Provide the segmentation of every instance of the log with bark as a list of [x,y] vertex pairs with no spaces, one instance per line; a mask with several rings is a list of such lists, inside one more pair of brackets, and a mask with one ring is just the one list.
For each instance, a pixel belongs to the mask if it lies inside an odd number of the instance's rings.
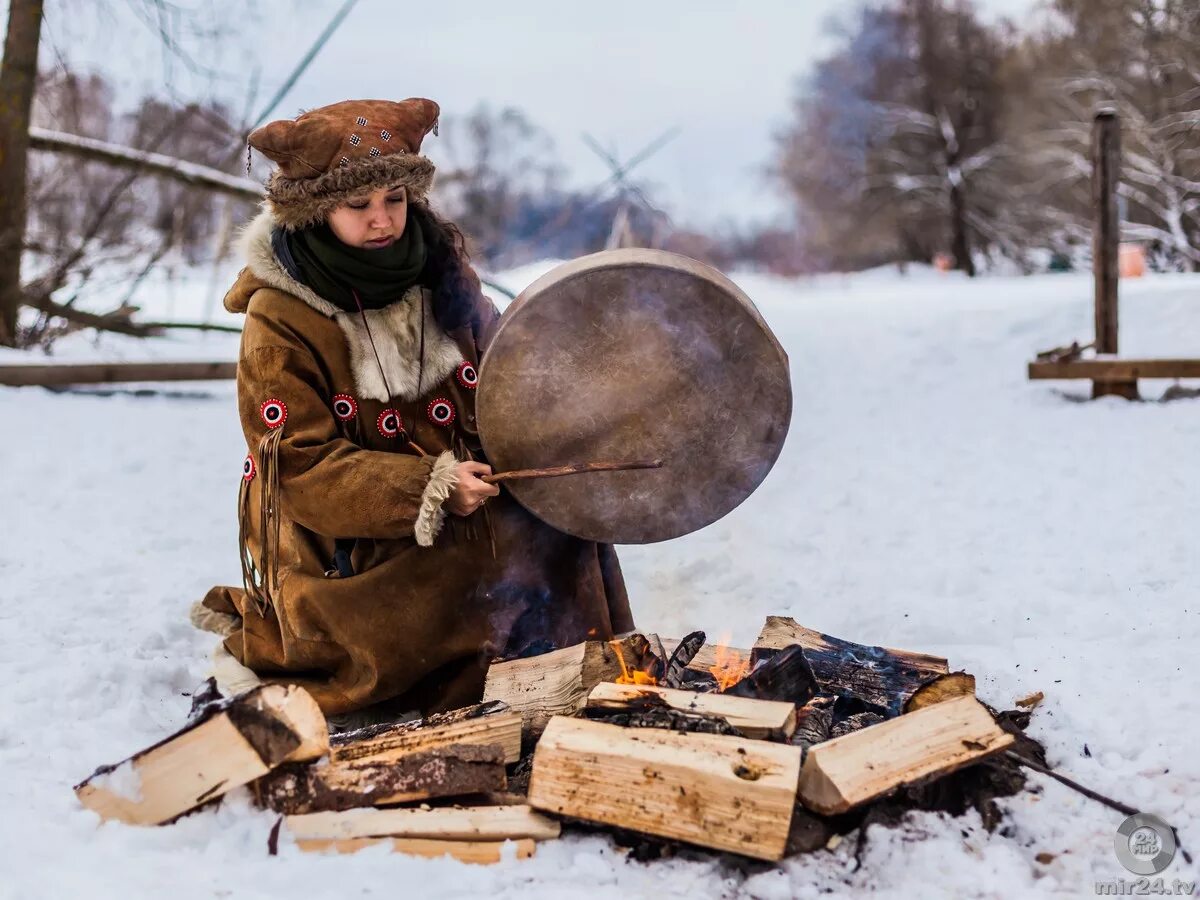
[[998,725],[989,711],[974,696],[963,695],[810,747],[807,753],[799,783],[799,798],[806,808],[825,815],[842,813],[906,785],[946,774],[999,753],[1013,744],[1013,737]]
[[521,715],[503,703],[488,702],[403,723],[375,726],[334,735],[330,740],[330,757],[333,762],[384,763],[402,758],[414,752],[458,744],[486,745],[495,744],[501,748],[505,763],[515,763],[520,757]]
[[317,759],[326,753],[329,745],[326,721],[314,699],[300,687],[268,684],[231,698],[203,706],[184,729],[116,765],[102,767],[74,789],[81,803],[105,819],[114,819],[131,824],[153,825],[167,822],[200,805],[263,776],[284,763]]
[[537,809],[767,860],[778,860],[784,855],[800,769],[801,748],[729,736],[628,728],[580,719],[557,716],[550,721],[535,751],[528,803]]
[[287,764],[252,783],[251,790],[259,805],[290,815],[420,801],[435,798],[503,791],[507,788],[503,749],[498,745],[455,744],[416,751],[385,762],[325,762],[317,765]]
[[648,671],[654,662],[648,641],[643,635],[635,633],[613,641],[589,641],[540,655],[494,663],[489,667],[484,692],[484,701],[502,701],[521,713],[526,736],[532,739],[539,735],[552,715],[570,715],[584,707],[591,690],[601,682],[614,681],[626,671]]
[[793,645],[802,646],[806,660],[811,666],[821,690],[844,697],[855,699],[887,717],[899,715],[910,697],[922,686],[949,671],[947,661],[940,657],[903,650],[857,644],[803,627],[788,617],[769,616],[755,644],[753,653],[756,662]]
[[725,694],[701,693],[660,687],[602,683],[592,690],[587,701],[588,709],[627,710],[633,709],[639,701],[648,696],[659,698],[667,706],[675,710],[720,717],[744,736],[759,739],[786,740],[795,729],[795,707],[791,703],[752,699]]

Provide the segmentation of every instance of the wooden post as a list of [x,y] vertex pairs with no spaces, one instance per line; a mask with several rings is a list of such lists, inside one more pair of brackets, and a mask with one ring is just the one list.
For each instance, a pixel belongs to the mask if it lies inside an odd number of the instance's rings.
[[[1117,198],[1121,158],[1119,117],[1114,110],[1101,110],[1094,119],[1092,151],[1093,173],[1092,185],[1093,203],[1093,260],[1095,291],[1095,346],[1097,354],[1117,355],[1118,351],[1118,292],[1119,280],[1118,260],[1120,231]],[[1115,395],[1131,399],[1138,399],[1137,380],[1124,381],[1093,381],[1093,398]]]

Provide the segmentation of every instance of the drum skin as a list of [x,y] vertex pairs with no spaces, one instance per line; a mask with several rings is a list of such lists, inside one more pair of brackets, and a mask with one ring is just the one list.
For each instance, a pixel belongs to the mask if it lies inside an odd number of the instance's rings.
[[662,458],[662,469],[594,473],[507,482],[505,487],[532,513],[559,530],[589,540],[611,543],[651,543],[685,535],[715,522],[745,500],[766,477],[782,449],[790,421],[792,400],[787,356],[749,298],[720,272],[686,257],[657,250],[625,249],[597,253],[559,266],[524,290],[505,312],[481,362],[476,412],[483,449],[495,471],[600,461]]

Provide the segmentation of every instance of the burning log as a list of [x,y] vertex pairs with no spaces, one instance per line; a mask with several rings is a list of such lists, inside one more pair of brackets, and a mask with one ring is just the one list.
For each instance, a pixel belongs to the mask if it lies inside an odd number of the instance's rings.
[[74,789],[81,803],[105,819],[114,819],[131,824],[150,825],[168,822],[188,811],[264,775],[283,763],[317,759],[329,749],[326,721],[314,699],[300,687],[271,684],[204,706],[182,730],[116,765],[103,767]]
[[328,762],[322,765],[287,764],[253,783],[251,789],[259,805],[290,815],[410,802],[440,797],[449,797],[505,790],[507,786],[502,748],[495,744],[485,746],[458,744],[414,752],[387,762]]
[[755,644],[754,655],[757,661],[792,645],[801,646],[821,689],[838,695],[857,699],[890,717],[901,713],[907,700],[924,684],[949,671],[947,661],[940,657],[903,650],[857,644],[811,630],[799,625],[792,618],[769,616]]
[[790,741],[794,745],[807,748],[830,739],[833,718],[832,697],[822,696],[813,699],[796,711],[796,727]]
[[720,717],[744,736],[759,739],[787,739],[795,729],[795,709],[792,703],[754,699],[726,694],[699,693],[651,686],[622,685],[603,682],[594,688],[587,699],[588,709],[620,710],[636,709],[639,701],[647,697],[657,698],[669,708],[690,713]]
[[825,815],[838,814],[883,795],[903,785],[947,773],[996,754],[1013,744],[1013,737],[998,726],[987,709],[971,695],[951,699],[811,747],[806,754],[799,785],[799,798],[805,807]]
[[784,855],[795,798],[801,758],[801,748],[736,737],[629,728],[558,716],[551,720],[536,748],[529,792],[529,805],[542,810],[768,860],[778,860]]
[[338,840],[330,839],[304,839],[296,841],[298,848],[308,852],[324,852],[331,851],[341,854],[353,853],[370,846],[386,844],[395,852],[427,858],[437,858],[448,856],[461,862],[475,864],[491,864],[500,862],[507,846],[512,846],[515,859],[527,859],[534,855],[536,845],[534,840],[525,838],[508,841],[460,841],[411,838],[355,838]]
[[766,700],[783,701],[797,705],[803,705],[813,698],[818,690],[818,682],[806,658],[803,648],[793,645],[775,654],[758,665],[747,675],[724,690],[725,695]]
[[484,745],[495,744],[501,748],[506,763],[516,762],[520,758],[521,716],[502,703],[485,703],[433,715],[423,719],[403,723],[375,726],[335,735],[330,739],[330,757],[333,762],[382,763],[399,760],[415,752],[458,744]]
[[284,820],[287,830],[299,841],[340,841],[387,837],[455,841],[547,840],[557,838],[562,830],[559,823],[535,811],[528,805],[506,806],[453,807],[425,809],[404,808],[384,809],[360,809],[286,816]]
[[[681,686],[687,668],[703,648],[706,638],[704,631],[694,631],[684,637],[668,655],[664,656],[665,661],[663,685],[667,687],[676,688]],[[663,653],[667,654],[664,643],[660,642],[659,646],[663,648]]]
[[624,673],[642,674],[648,683],[653,683],[645,673],[654,665],[645,636],[636,633],[612,642],[589,641],[541,655],[493,663],[488,671],[484,693],[484,701],[503,701],[522,715],[525,733],[531,736],[539,735],[552,715],[575,713],[585,705],[589,693],[598,683],[617,680]]

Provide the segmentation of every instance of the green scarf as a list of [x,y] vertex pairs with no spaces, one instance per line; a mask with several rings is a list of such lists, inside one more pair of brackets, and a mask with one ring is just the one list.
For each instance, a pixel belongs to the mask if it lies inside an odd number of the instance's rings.
[[402,236],[389,246],[381,249],[356,248],[342,243],[325,223],[292,232],[279,230],[272,236],[276,254],[290,273],[320,296],[345,311],[357,311],[356,293],[364,309],[379,309],[401,299],[407,290],[419,282],[425,266],[427,254],[425,238],[419,225],[410,214]]

